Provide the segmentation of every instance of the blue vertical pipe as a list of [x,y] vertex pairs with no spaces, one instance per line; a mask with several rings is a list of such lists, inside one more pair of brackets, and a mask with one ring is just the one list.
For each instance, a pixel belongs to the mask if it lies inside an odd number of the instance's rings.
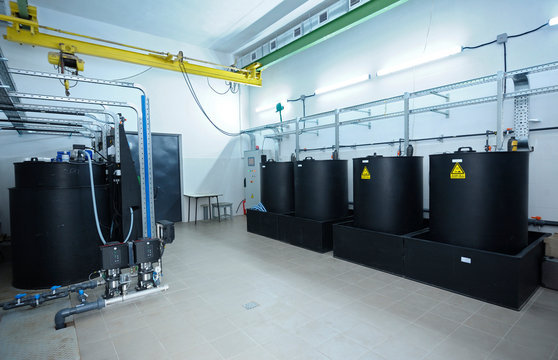
[[146,207],[147,234],[147,237],[151,237],[151,210],[150,205],[149,168],[148,144],[147,137],[147,123],[146,100],[146,96],[142,94],[141,99],[142,114],[143,132],[143,142],[144,164],[144,183],[143,185],[145,189]]

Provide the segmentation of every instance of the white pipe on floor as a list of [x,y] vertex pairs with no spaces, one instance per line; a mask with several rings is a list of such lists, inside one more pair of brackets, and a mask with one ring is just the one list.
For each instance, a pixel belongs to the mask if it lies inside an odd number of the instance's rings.
[[168,290],[169,286],[166,284],[161,286],[145,290],[139,291],[133,293],[112,298],[105,300],[105,307],[115,303],[122,302],[139,298],[152,294],[157,293]]

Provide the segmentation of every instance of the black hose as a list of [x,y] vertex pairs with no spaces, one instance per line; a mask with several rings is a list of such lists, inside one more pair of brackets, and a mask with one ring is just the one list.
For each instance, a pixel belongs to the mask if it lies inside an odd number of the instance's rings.
[[75,306],[76,307],[62,309],[57,312],[54,319],[55,323],[55,329],[57,330],[62,329],[66,327],[65,318],[72,315],[87,312],[93,310],[101,309],[105,307],[105,301],[103,298],[99,298],[94,302],[88,302]]

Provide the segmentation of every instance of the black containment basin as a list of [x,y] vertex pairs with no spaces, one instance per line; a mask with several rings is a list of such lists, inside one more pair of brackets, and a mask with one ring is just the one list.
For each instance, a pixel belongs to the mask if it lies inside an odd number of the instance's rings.
[[380,270],[494,304],[516,310],[520,310],[541,283],[541,266],[544,250],[544,238],[550,234],[535,232],[528,232],[528,246],[513,255],[463,247],[430,240],[432,234],[426,229],[404,235],[388,234],[355,227],[352,221],[333,224],[333,253],[334,257]]
[[398,275],[404,275],[404,237],[392,234],[373,231],[356,227],[352,221],[340,223],[333,226],[333,253],[334,257],[370,267]]
[[550,234],[534,232],[528,232],[528,246],[513,255],[487,251],[459,246],[429,240],[432,234],[427,231],[420,231],[405,238],[405,273],[406,277],[498,305],[519,310],[534,292],[540,284],[541,274],[541,264],[544,252],[544,238]]
[[395,157],[370,156],[363,158],[353,158],[354,220],[354,226],[391,234],[404,234],[419,230],[423,227],[423,157]]
[[346,221],[351,219],[351,217],[345,217],[340,219],[324,220],[322,221],[298,217],[290,215],[278,215],[278,240],[290,243],[290,244],[318,252],[323,253],[333,250],[333,231],[332,226],[337,223]]
[[247,209],[247,230],[248,232],[260,235],[274,239],[278,240],[278,218],[279,214],[268,212],[263,212],[255,210]]
[[459,151],[454,153],[434,155],[430,156],[430,236],[432,240],[472,248],[511,254],[516,254],[528,244],[527,232],[528,228],[528,188],[529,152],[483,152]]

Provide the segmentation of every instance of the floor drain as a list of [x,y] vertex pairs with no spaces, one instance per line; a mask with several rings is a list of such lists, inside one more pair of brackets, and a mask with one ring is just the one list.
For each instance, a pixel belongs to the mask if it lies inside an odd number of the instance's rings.
[[255,302],[251,301],[253,302],[249,302],[243,305],[243,306],[246,310],[250,310],[254,308],[259,306],[259,304]]

